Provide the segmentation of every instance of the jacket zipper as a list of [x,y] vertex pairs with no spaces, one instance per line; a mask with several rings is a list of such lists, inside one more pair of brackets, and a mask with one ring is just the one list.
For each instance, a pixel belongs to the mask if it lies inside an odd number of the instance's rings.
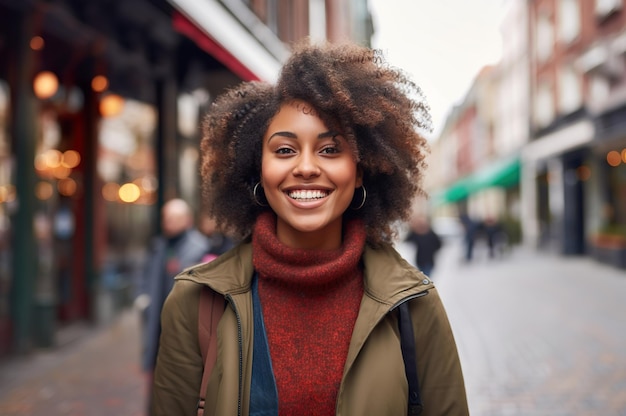
[[237,320],[238,334],[239,358],[239,374],[238,381],[239,385],[238,402],[238,416],[242,416],[242,403],[243,381],[243,351],[242,329],[241,318],[237,308],[236,308],[233,300],[231,295],[226,295],[226,298],[232,307],[236,315]]
[[391,306],[390,310],[388,311],[392,311],[404,303],[412,300],[418,298],[425,296],[428,294],[428,290],[424,290],[424,291],[414,294],[402,299],[395,304]]

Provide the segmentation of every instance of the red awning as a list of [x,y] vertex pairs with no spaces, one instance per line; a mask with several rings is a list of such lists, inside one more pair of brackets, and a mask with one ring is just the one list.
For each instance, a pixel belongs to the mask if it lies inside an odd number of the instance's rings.
[[226,49],[207,34],[197,28],[195,24],[190,21],[183,15],[177,11],[174,11],[173,18],[173,26],[175,30],[184,35],[195,42],[198,47],[205,51],[216,59],[229,69],[236,75],[246,82],[261,79],[245,66]]

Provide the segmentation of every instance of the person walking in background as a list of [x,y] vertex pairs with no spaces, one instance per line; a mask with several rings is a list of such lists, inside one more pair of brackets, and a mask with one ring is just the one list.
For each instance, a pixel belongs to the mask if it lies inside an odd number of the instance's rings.
[[209,246],[207,253],[206,252],[202,259],[202,263],[211,261],[227,251],[234,246],[233,240],[220,231],[218,230],[217,223],[214,218],[205,213],[200,216],[198,223],[198,229],[207,237]]
[[414,218],[410,225],[411,227],[405,241],[412,243],[416,247],[415,260],[416,266],[426,275],[430,277],[435,266],[435,256],[442,246],[441,238],[433,230],[427,217],[421,215]]
[[464,230],[464,242],[465,246],[464,259],[466,262],[470,262],[473,257],[474,246],[478,231],[479,233],[480,224],[469,216],[468,214],[464,212],[460,216],[459,218]]
[[174,283],[174,277],[184,269],[200,262],[204,255],[208,252],[210,247],[208,239],[194,227],[194,216],[190,207],[183,199],[171,199],[164,204],[161,211],[162,234],[154,238],[150,247],[142,272],[135,305],[142,311],[143,334],[142,339],[142,368],[146,375],[148,385],[151,385],[158,350],[161,331],[160,317],[163,304]]
[[[153,387],[153,409],[156,415],[301,415],[398,415],[417,414],[422,396],[423,415],[468,415],[464,381],[454,338],[444,307],[433,282],[403,259],[393,247],[395,225],[408,219],[414,197],[420,193],[427,143],[421,132],[429,125],[428,109],[420,90],[403,72],[385,64],[381,53],[353,44],[318,44],[296,43],[275,84],[246,82],[215,99],[203,124],[201,172],[207,210],[225,230],[243,242],[217,259],[179,274],[162,312],[162,334]],[[201,390],[204,363],[199,346],[198,318],[201,293],[208,292],[227,301],[218,325],[213,326],[217,342],[207,386]]]
[[507,238],[502,225],[494,216],[487,216],[484,221],[483,224],[484,231],[488,249],[489,258],[493,259],[497,255],[502,256],[506,248],[506,242]]

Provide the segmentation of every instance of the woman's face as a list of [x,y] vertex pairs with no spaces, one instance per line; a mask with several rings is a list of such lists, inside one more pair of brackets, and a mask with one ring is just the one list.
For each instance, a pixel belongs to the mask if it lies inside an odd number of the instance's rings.
[[330,131],[309,104],[299,101],[284,103],[271,121],[263,140],[261,182],[267,199],[271,207],[277,215],[277,236],[280,241],[292,247],[332,249],[340,246],[342,241],[342,215],[351,203],[355,189],[361,186],[362,178],[347,141],[337,131]]

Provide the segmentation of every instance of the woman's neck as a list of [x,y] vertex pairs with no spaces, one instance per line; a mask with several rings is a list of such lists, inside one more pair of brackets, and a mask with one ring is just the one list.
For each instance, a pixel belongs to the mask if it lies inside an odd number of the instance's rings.
[[342,218],[339,219],[323,228],[312,231],[305,231],[293,228],[285,222],[277,218],[275,231],[278,240],[282,243],[291,248],[298,249],[333,250],[340,248],[343,240]]

